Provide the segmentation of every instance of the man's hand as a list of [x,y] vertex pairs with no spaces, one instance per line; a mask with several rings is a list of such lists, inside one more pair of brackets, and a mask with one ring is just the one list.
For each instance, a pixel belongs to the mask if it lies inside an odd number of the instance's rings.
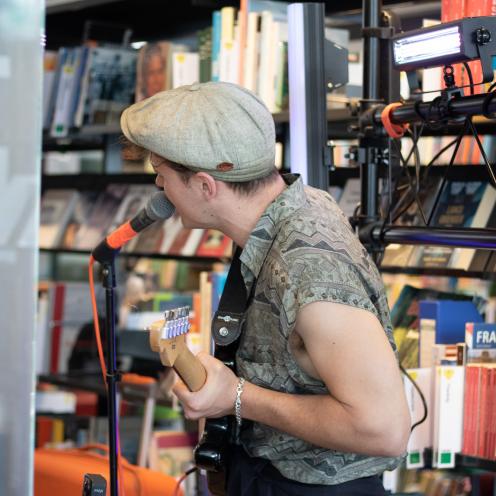
[[229,415],[234,413],[234,406],[236,395],[236,389],[238,382],[237,376],[226,366],[221,361],[201,351],[197,356],[206,371],[207,377],[206,382],[200,390],[195,392],[190,392],[184,383],[179,382],[173,387],[172,391],[176,395],[183,405],[185,417],[189,419],[196,420],[204,417],[213,418]]

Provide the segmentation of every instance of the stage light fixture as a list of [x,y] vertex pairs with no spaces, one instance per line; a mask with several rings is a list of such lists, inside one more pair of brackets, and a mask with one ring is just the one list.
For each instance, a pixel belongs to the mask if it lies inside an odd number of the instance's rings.
[[496,16],[465,18],[392,36],[393,64],[397,70],[409,72],[417,69],[443,66],[480,59],[483,71],[483,82],[488,82],[493,80],[492,58],[496,53]]

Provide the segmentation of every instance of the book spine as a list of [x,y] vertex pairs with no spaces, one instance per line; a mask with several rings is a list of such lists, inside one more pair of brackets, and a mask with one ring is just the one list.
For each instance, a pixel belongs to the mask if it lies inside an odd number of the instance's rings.
[[65,285],[60,283],[55,285],[54,292],[53,308],[52,312],[53,318],[53,323],[51,341],[50,368],[50,373],[54,374],[59,371],[59,358],[61,349],[62,333],[62,326],[64,310],[65,290]]
[[212,15],[212,41],[211,64],[211,77],[212,81],[220,81],[220,69],[219,65],[220,61],[221,41],[221,15],[220,11],[214,11]]

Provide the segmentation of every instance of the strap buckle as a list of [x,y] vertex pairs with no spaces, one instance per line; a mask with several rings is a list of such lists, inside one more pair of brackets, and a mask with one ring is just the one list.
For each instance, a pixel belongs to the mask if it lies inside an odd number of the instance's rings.
[[245,322],[244,315],[238,313],[217,311],[214,316],[212,323],[212,335],[216,345],[221,346],[228,346],[237,340],[240,336]]

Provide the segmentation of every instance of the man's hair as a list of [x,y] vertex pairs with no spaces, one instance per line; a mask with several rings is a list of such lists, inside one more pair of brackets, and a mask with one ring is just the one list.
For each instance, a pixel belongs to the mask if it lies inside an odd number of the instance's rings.
[[[249,196],[274,181],[275,181],[279,173],[275,165],[272,170],[265,176],[248,181],[238,182],[224,182],[228,187],[240,195]],[[165,161],[165,164],[178,173],[185,184],[196,174],[196,171],[191,170],[186,166],[170,160],[164,157]],[[143,156],[146,152],[145,149],[133,143],[124,136],[122,136],[119,141],[123,144],[124,149],[139,155],[139,150],[143,151]]]
[[[233,191],[240,195],[248,196],[254,193],[274,181],[279,174],[279,172],[275,166],[266,176],[247,181],[239,182],[223,181]],[[187,184],[190,179],[196,172],[181,164],[166,159],[166,165],[178,173],[183,181]]]

